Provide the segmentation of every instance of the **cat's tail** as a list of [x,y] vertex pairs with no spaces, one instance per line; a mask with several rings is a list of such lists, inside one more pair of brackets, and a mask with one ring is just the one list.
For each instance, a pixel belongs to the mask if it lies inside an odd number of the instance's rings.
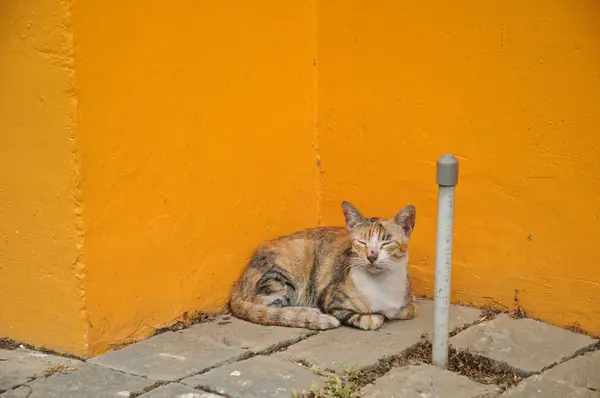
[[230,306],[233,315],[241,319],[255,323],[265,325],[270,325],[292,327],[304,328],[316,330],[323,330],[336,328],[340,326],[340,321],[331,315],[325,314],[315,308],[305,307],[271,307],[242,300],[231,300]]

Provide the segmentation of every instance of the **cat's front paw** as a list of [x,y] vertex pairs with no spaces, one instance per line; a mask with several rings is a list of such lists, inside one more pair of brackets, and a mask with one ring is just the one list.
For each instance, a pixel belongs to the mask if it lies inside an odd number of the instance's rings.
[[353,325],[363,330],[370,331],[378,330],[382,325],[384,321],[384,316],[377,314],[369,314],[365,315],[357,315]]
[[410,301],[407,305],[400,309],[398,313],[395,318],[396,319],[403,320],[407,320],[412,319],[416,316],[417,310],[417,305],[415,301]]

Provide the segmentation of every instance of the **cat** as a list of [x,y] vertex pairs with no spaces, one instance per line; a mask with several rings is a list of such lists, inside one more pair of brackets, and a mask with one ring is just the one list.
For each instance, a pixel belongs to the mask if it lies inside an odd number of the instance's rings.
[[410,281],[408,273],[408,245],[415,226],[416,214],[415,206],[408,205],[391,219],[365,218],[351,203],[343,202],[342,209],[347,227],[320,227],[308,229],[264,243],[257,249],[242,275],[233,288],[230,300],[230,308],[234,316],[254,323],[321,330],[336,328],[342,324],[366,330],[378,330],[386,319],[412,319],[416,314],[416,303],[410,292]]

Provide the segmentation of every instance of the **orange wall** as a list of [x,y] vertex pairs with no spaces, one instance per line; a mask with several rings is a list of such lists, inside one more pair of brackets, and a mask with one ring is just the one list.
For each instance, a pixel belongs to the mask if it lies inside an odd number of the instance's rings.
[[78,182],[78,155],[76,151],[76,102],[74,86],[72,40],[67,2],[47,0],[0,1],[0,337],[5,336],[65,352],[83,354],[85,350],[83,274],[81,209]]
[[369,214],[392,215],[408,202],[416,204],[418,216],[411,260],[417,292],[432,295],[437,194],[435,182],[435,161],[444,151],[458,155],[461,171],[456,201],[455,250],[453,268],[453,300],[487,304],[487,296],[512,307],[515,288],[519,290],[519,303],[531,315],[562,326],[578,321],[584,329],[600,335],[600,219],[600,4],[595,0],[579,1],[480,2],[406,2],[382,1],[374,3],[334,1],[320,1],[318,12],[320,141],[323,171],[323,211],[325,223],[342,223],[339,200],[350,200]]
[[316,74],[313,62],[312,3],[265,0],[249,3],[242,0],[228,6],[216,1],[181,1],[167,5],[161,2],[135,1],[77,0],[74,4],[75,46],[79,108],[79,124],[82,140],[86,243],[85,250],[90,354],[98,353],[115,344],[149,335],[156,327],[173,322],[186,311],[221,309],[225,305],[229,291],[254,247],[265,239],[317,223],[317,202],[313,135]]
[[342,224],[340,201],[349,199],[367,214],[389,216],[410,202],[419,208],[411,261],[417,294],[432,293],[436,210],[435,161],[443,152],[455,153],[461,159],[461,179],[458,187],[452,299],[484,305],[492,299],[511,307],[516,288],[520,304],[529,314],[560,325],[578,322],[588,331],[600,335],[600,252],[594,238],[600,234],[600,7],[593,0],[521,3],[419,2],[297,1],[222,2],[182,0],[172,3],[105,0],[9,0],[0,3],[0,246],[0,334],[69,353],[92,356],[120,344],[144,337],[188,312],[217,310],[224,307],[230,288],[254,248],[263,240],[320,223]]

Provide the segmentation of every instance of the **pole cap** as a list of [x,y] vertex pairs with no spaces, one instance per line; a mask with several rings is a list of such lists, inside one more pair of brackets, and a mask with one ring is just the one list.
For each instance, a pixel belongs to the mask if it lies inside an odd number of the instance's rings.
[[440,186],[453,186],[457,185],[458,181],[458,161],[456,157],[450,154],[445,154],[439,158],[437,162],[437,175],[436,173],[437,184]]

